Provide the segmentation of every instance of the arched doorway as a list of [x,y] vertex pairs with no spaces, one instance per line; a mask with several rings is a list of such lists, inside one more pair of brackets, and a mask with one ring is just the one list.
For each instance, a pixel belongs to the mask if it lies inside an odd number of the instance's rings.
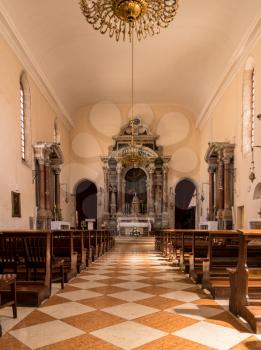
[[195,193],[196,195],[196,189],[195,185],[190,179],[185,179],[180,181],[177,185],[175,189],[175,229],[194,229],[195,227],[196,201]]
[[92,182],[88,180],[83,180],[77,185],[76,192],[76,208],[78,215],[78,228],[82,227],[81,226],[81,222],[86,219],[95,219],[94,226],[95,230],[97,227],[97,189],[96,185]]
[[147,177],[145,171],[140,168],[132,168],[127,171],[127,172],[125,176],[125,211],[127,214],[131,214],[131,207],[133,199],[135,195],[135,193],[138,198],[139,204],[139,213],[144,215],[147,211]]

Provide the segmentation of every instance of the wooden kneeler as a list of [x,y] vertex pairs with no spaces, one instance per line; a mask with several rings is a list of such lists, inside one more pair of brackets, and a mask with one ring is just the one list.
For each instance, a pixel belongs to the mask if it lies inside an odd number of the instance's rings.
[[[16,275],[14,274],[0,274],[0,308],[2,308],[8,306],[12,306],[13,314],[13,318],[17,318],[16,296]],[[2,300],[2,297],[1,290],[5,290],[9,289],[10,287],[10,295],[8,292],[8,299],[6,300]],[[0,338],[2,335],[2,328],[0,323]]]

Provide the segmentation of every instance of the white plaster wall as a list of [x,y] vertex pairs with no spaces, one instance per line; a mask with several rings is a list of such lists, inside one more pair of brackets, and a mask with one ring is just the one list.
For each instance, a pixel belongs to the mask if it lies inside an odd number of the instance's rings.
[[[208,173],[204,157],[209,142],[216,141],[226,141],[235,142],[236,146],[235,157],[236,179],[235,196],[235,208],[243,205],[245,209],[245,228],[250,218],[256,218],[261,206],[261,199],[253,200],[253,194],[256,184],[261,181],[261,149],[255,149],[256,179],[252,185],[249,180],[250,154],[243,156],[241,150],[242,84],[244,63],[213,110],[208,121],[198,131],[195,127],[196,116],[188,110],[175,104],[164,105],[160,104],[145,104],[141,102],[135,104],[133,114],[142,117],[153,133],[160,134],[158,145],[163,145],[165,154],[172,156],[169,175],[169,185],[174,187],[181,178],[191,178],[197,184],[200,194],[204,194],[203,211],[206,210]],[[23,164],[20,159],[20,127],[19,104],[19,77],[24,68],[21,63],[5,41],[0,36],[0,160],[2,167],[0,174],[0,228],[27,228],[29,224],[29,217],[33,215],[35,202],[31,168]],[[75,128],[70,128],[63,118],[59,118],[58,122],[61,135],[61,145],[65,162],[62,168],[61,178],[62,188],[62,206],[64,219],[73,222],[74,218],[74,192],[75,186],[80,180],[85,178],[94,182],[99,189],[103,184],[102,164],[99,156],[108,154],[108,149],[112,144],[112,136],[118,133],[121,126],[127,122],[131,115],[130,104],[118,105],[110,101],[101,101],[94,105],[81,107],[74,115]],[[53,140],[53,125],[56,115],[32,79],[28,76],[31,95],[32,142]],[[256,114],[261,113],[261,42],[258,42],[250,54],[254,58],[256,78]],[[22,218],[11,218],[11,193],[12,189],[21,192],[22,212]],[[261,121],[256,120],[256,129],[255,134],[256,144],[261,144]],[[66,197],[70,200],[65,202]]]
[[[127,123],[131,115],[130,105],[124,104],[119,105],[106,101],[102,101],[93,106],[84,106],[77,111],[74,116],[75,127],[71,133],[71,163],[67,165],[70,169],[70,187],[73,188],[81,179],[85,178],[94,182],[98,188],[103,186],[103,177],[102,164],[100,158],[103,155],[108,155],[109,148],[113,143],[112,136],[118,134],[122,126]],[[195,129],[195,117],[191,112],[186,109],[176,105],[151,105],[139,103],[134,105],[133,116],[140,116],[149,127],[154,134],[160,134],[158,145],[163,145],[164,149],[164,154],[172,156],[170,164],[169,179],[169,186],[175,186],[179,179],[186,177],[191,178],[197,183],[199,179],[199,131]]]
[[[22,163],[20,156],[20,135],[19,92],[19,83],[20,75],[24,68],[14,53],[0,35],[0,162],[1,166],[0,177],[0,228],[22,228],[24,229],[29,227],[29,217],[34,215],[35,197],[34,185],[32,182],[32,168]],[[30,85],[31,101],[32,144],[38,141],[45,141],[49,142],[53,141],[53,126],[56,115],[31,78],[27,76]],[[65,163],[68,163],[69,151],[69,128],[61,118],[58,122],[61,135],[61,147],[64,153]],[[11,191],[19,191],[21,194],[21,204],[22,218],[12,218],[11,197]],[[65,219],[68,218],[70,204],[66,204],[62,200],[62,206],[64,207]],[[69,172],[62,174],[62,182],[69,182]]]
[[[250,153],[245,156],[242,153],[242,104],[243,74],[245,65],[245,61],[241,66],[238,72],[231,83],[227,88],[212,112],[209,119],[200,130],[200,157],[201,161],[200,174],[200,180],[201,184],[208,181],[207,165],[204,161],[204,157],[207,147],[208,142],[217,141],[228,141],[236,144],[235,154],[235,209],[236,215],[238,206],[244,206],[244,227],[246,228],[250,219],[258,218],[257,212],[261,209],[261,199],[253,200],[254,187],[261,181],[261,148],[255,148],[255,169],[256,179],[252,184],[249,179],[249,172],[251,157]],[[254,58],[255,74],[255,113],[258,114],[261,112],[261,39],[249,55]],[[261,121],[255,120],[255,145],[261,145]],[[234,227],[238,226],[237,220]],[[206,202],[203,204],[206,206]]]

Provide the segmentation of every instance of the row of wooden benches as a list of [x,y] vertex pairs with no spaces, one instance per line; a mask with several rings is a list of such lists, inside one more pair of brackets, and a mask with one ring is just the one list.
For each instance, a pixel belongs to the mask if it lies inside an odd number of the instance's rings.
[[[100,256],[113,247],[114,243],[114,237],[111,231],[105,230],[95,230],[91,231],[79,230],[69,230],[55,231],[45,230],[35,231],[31,230],[27,231],[0,231],[0,274],[16,274],[16,282],[17,304],[24,306],[39,306],[42,301],[50,296],[52,283],[59,281],[62,289],[65,283],[79,272],[87,267]],[[1,288],[0,293],[3,299],[9,291]]]
[[164,256],[171,260],[175,261],[180,266],[181,270],[188,274],[194,281],[201,284],[203,289],[208,289],[214,298],[229,298],[229,306],[230,310],[234,315],[243,317],[251,326],[255,332],[261,332],[261,230],[169,230],[156,231],[155,244],[155,249],[161,251]]

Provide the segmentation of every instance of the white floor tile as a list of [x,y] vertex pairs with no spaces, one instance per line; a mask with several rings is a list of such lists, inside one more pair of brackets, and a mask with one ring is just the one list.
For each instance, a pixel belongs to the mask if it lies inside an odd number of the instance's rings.
[[132,291],[121,292],[110,294],[110,296],[116,298],[130,302],[138,301],[141,300],[149,298],[155,296],[152,294],[146,293],[138,291],[130,290]]
[[108,270],[102,269],[97,270],[99,269],[91,269],[87,271],[89,272],[88,273],[95,275],[104,275],[112,272],[115,270],[110,270],[106,269]]
[[80,304],[76,302],[69,302],[67,303],[59,304],[45,307],[41,308],[41,312],[43,312],[57,319],[62,319],[68,317],[77,315],[90,312],[95,310],[94,308]]
[[89,289],[93,288],[102,287],[106,286],[106,284],[100,282],[92,281],[89,281],[85,282],[73,283],[72,285],[77,288],[82,289]]
[[130,275],[116,277],[119,279],[129,281],[135,281],[144,280],[146,277],[139,275],[130,274]]
[[137,269],[130,269],[132,268],[125,270],[120,270],[121,273],[126,274],[136,274],[134,275],[139,274],[146,273],[146,271]]
[[141,305],[133,303],[125,303],[127,304],[123,304],[115,306],[102,309],[102,311],[118,316],[127,320],[131,320],[160,311],[158,309]]
[[91,334],[101,339],[121,348],[125,350],[131,350],[139,346],[141,346],[147,343],[160,338],[168,334],[167,333],[157,330],[153,328],[142,325],[131,321],[126,322],[109,327],[92,332]]
[[177,290],[182,290],[190,288],[196,285],[194,284],[193,284],[188,281],[188,283],[181,282],[175,281],[171,281],[173,282],[167,282],[159,284],[157,285],[160,287],[172,289]]
[[12,308],[10,307],[6,307],[2,309],[0,309],[0,317],[3,334],[3,335],[21,321],[33,311],[36,309],[33,307],[17,307],[17,317],[15,320],[13,317]]
[[56,342],[61,341],[85,334],[86,333],[77,328],[71,326],[61,321],[57,320],[58,321],[53,321],[40,324],[12,331],[10,331],[10,334],[29,347],[34,350],[34,349],[48,345]]
[[170,281],[177,280],[184,280],[184,276],[179,274],[175,274],[174,272],[172,273],[164,273],[158,274],[157,279]]
[[199,299],[199,297],[196,293],[184,291],[173,291],[175,292],[171,292],[160,295],[161,297],[165,297],[166,298],[178,300],[186,302],[191,302]]
[[92,298],[102,296],[102,294],[100,293],[95,292],[91,291],[84,290],[81,290],[77,291],[67,292],[59,294],[59,296],[60,296],[67,299],[74,301],[90,298]]
[[198,305],[190,303],[185,303],[187,304],[177,305],[179,306],[169,308],[165,310],[165,311],[173,313],[201,321],[219,314],[225,311],[223,309],[213,308],[202,305]]
[[131,281],[129,282],[125,282],[114,284],[112,285],[115,286],[116,286],[120,288],[123,288],[131,290],[139,289],[144,288],[150,286],[150,284],[138,282],[136,281]]
[[158,266],[152,266],[151,269],[154,270],[154,269],[157,270],[173,270],[173,267],[168,265],[160,265]]
[[89,275],[83,276],[81,274],[80,278],[85,280],[92,281],[99,281],[106,280],[112,277],[108,276],[106,276],[98,274],[99,275],[94,274],[93,275]]
[[208,346],[215,348],[219,350],[227,350],[234,346],[245,339],[251,335],[248,333],[241,333],[237,330],[217,325],[209,323],[203,321],[182,329],[171,334]]

